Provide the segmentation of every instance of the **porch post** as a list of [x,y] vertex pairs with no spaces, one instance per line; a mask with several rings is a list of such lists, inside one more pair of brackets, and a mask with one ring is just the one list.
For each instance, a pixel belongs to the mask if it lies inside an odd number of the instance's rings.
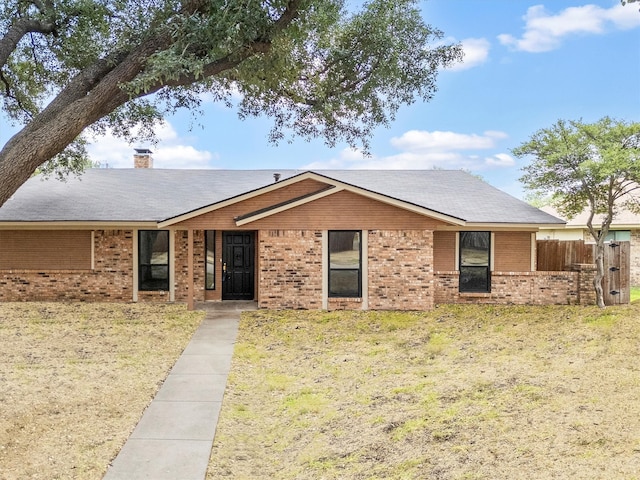
[[187,306],[188,310],[194,310],[194,274],[193,255],[194,251],[193,240],[193,231],[190,227],[188,230],[188,260],[187,264],[188,268],[187,283]]

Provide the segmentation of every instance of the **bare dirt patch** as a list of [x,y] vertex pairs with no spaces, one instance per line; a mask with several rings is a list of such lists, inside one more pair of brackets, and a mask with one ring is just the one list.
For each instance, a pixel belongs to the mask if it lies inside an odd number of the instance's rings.
[[427,313],[367,312],[254,312],[243,316],[207,478],[258,479],[480,479],[525,478],[548,479],[640,479],[640,304],[617,308],[444,306]]
[[190,338],[203,316],[202,312],[187,312],[183,306],[37,303],[0,303],[0,479],[100,479],[134,427]]

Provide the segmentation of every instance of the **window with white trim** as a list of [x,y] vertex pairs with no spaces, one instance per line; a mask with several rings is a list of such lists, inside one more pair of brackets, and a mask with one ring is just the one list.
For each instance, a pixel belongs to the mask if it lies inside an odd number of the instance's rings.
[[459,288],[460,292],[490,292],[490,266],[491,236],[491,232],[473,232],[460,232],[459,245],[459,267],[460,271],[459,280]]
[[138,284],[138,290],[143,291],[169,291],[169,230],[140,230],[138,236],[138,265],[139,269]]
[[205,286],[206,290],[215,290],[215,265],[216,267],[215,258],[215,230],[205,230]]
[[329,259],[329,297],[352,297],[356,298],[362,296],[362,249],[361,245],[362,231],[328,231]]

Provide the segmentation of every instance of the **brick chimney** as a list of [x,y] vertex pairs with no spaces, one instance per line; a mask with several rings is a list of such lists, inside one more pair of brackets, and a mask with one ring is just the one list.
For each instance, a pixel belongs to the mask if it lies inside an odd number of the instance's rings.
[[148,149],[140,149],[136,148],[134,156],[134,168],[153,168],[153,159],[151,155],[153,152]]

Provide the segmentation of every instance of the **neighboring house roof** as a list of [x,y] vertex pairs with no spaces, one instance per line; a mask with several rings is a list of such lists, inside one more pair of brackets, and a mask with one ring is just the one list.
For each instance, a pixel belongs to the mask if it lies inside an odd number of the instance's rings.
[[[640,214],[634,213],[626,209],[621,208],[613,219],[611,226],[612,228],[621,229],[631,229],[640,228]],[[587,229],[588,211],[583,211],[575,217],[566,221],[566,226],[559,228],[575,229]],[[564,217],[554,208],[550,206],[545,206],[540,209],[549,214],[562,219]],[[593,220],[592,225],[597,226],[602,223],[603,215],[596,215]],[[637,195],[635,195],[636,201],[640,201]],[[559,227],[546,227],[549,228],[557,228]]]
[[[0,222],[166,222],[187,215],[193,216],[218,205],[226,204],[310,177],[344,189],[394,202],[409,209],[449,220],[455,224],[504,224],[563,225],[563,221],[523,202],[463,171],[431,170],[333,170],[306,172],[291,170],[174,170],[152,169],[90,169],[78,178],[70,178],[65,182],[37,177],[30,178],[0,210]],[[280,173],[280,182],[274,183],[274,172]],[[295,201],[302,202],[315,198],[311,195]],[[267,210],[248,214],[268,214]],[[289,205],[276,205],[275,210]],[[322,195],[331,195],[328,188]]]

